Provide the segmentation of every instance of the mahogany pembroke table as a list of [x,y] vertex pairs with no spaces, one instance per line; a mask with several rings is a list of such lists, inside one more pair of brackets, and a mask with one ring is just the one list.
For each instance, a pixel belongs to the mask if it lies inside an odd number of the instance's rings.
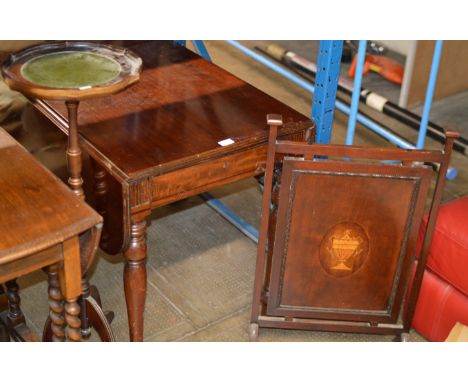
[[[115,42],[129,49],[143,59],[143,67],[139,82],[124,92],[106,98],[81,102],[79,114],[80,145],[91,160],[94,176],[85,179],[85,184],[95,189],[87,197],[105,219],[100,248],[110,254],[125,253],[124,285],[131,341],[143,341],[143,319],[146,291],[146,265],[147,249],[145,235],[147,224],[146,219],[154,209],[225,184],[262,174],[265,168],[268,129],[264,115],[274,112],[283,114],[285,122],[278,135],[291,140],[301,140],[314,135],[312,122],[306,117],[187,49],[170,42],[148,42]],[[44,115],[65,132],[68,128],[67,111],[62,102],[35,99],[33,104]]]

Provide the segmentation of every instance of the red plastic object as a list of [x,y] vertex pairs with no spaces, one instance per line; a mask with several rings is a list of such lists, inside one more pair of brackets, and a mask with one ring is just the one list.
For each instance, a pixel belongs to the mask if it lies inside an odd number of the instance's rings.
[[[436,226],[420,293],[412,325],[423,336],[433,341],[444,341],[457,321],[468,326],[468,197],[464,197],[448,203],[440,208]],[[420,232],[420,240],[423,236],[426,221],[423,221]]]
[[[428,259],[427,266],[431,271],[448,282],[468,296],[468,197],[464,197],[446,204],[440,208],[438,217]],[[423,238],[427,216],[419,233],[419,240]]]
[[458,321],[468,326],[468,297],[458,290],[430,271],[426,269],[412,325],[415,330],[428,339],[432,341],[445,341],[451,330]]
[[[403,78],[404,70],[403,66],[394,60],[387,57],[370,55],[371,54],[366,54],[363,72],[365,76],[369,71],[373,71],[379,74],[383,77],[390,81],[395,83],[401,85]],[[357,55],[355,55],[347,75],[351,78],[354,78],[356,69],[357,59]]]

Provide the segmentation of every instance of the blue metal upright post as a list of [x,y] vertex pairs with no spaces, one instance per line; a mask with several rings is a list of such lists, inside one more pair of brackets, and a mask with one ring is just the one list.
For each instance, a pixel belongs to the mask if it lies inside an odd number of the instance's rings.
[[349,115],[347,131],[346,142],[347,145],[353,145],[356,124],[359,108],[359,103],[361,88],[362,79],[367,47],[367,40],[360,40],[358,50],[357,62],[354,79],[350,113]]
[[330,143],[333,120],[335,107],[336,95],[340,70],[341,59],[343,44],[343,40],[321,40],[319,48],[317,67],[317,71],[315,83],[315,90],[313,98],[312,113],[312,118],[316,125],[316,143]]
[[192,42],[197,53],[204,58],[209,61],[211,61],[211,58],[202,40],[192,40]]
[[[209,61],[212,61],[210,56],[203,41],[201,40],[192,40],[192,43],[197,53],[204,58]],[[174,44],[175,43],[184,47],[186,47],[186,40],[174,40]]]
[[421,118],[421,122],[416,146],[417,149],[423,149],[425,140],[431,107],[436,84],[439,64],[442,51],[443,44],[443,40],[437,40],[435,44],[434,53],[427,88],[423,111]]

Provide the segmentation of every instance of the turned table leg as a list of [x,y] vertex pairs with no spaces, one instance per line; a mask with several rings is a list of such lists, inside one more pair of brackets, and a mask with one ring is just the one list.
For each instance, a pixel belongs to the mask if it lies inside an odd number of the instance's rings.
[[144,219],[132,221],[131,230],[131,237],[128,249],[124,253],[125,260],[124,281],[124,285],[127,308],[130,334],[130,341],[143,341],[143,319],[146,295],[146,282],[147,278],[146,267],[147,247],[145,235],[146,231],[146,220]]
[[48,286],[49,304],[52,335],[52,341],[57,342],[61,342],[65,340],[65,328],[64,307],[62,294],[60,288],[59,278],[58,265],[53,265],[48,267],[47,271],[48,275]]
[[70,341],[80,341],[81,337],[81,321],[79,317],[80,315],[80,307],[77,302],[77,298],[67,298],[65,306],[65,319],[68,326],[67,336]]
[[15,279],[10,281],[6,282],[6,286],[7,292],[6,291],[8,302],[8,314],[7,316],[9,321],[13,327],[21,323],[25,323],[25,319],[20,307],[21,300],[19,294],[19,287]]
[[[7,331],[8,336],[6,340],[11,340],[19,342],[23,342],[27,341],[31,342],[35,342],[39,340],[35,333],[27,327],[25,317],[21,309],[21,299],[19,293],[19,287],[15,279],[5,282],[6,290],[5,294],[1,285],[0,286],[0,327]],[[1,334],[0,336],[0,342],[2,341]]]
[[61,289],[66,302],[65,305],[65,319],[68,326],[67,335],[68,339],[72,341],[81,341],[81,330],[80,307],[77,301],[82,292],[82,287],[80,249],[79,237],[76,236],[63,242],[63,261],[62,265],[59,269],[59,277]]
[[82,281],[82,295],[79,300],[80,310],[81,330],[81,334],[84,339],[90,338],[91,334],[91,325],[89,321],[89,315],[86,304],[86,300],[90,295],[90,285],[85,273],[83,274]]

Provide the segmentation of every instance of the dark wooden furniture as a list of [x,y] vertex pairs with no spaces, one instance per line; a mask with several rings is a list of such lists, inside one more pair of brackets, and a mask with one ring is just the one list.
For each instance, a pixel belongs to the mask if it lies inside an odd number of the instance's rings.
[[[444,151],[416,151],[387,148],[308,144],[277,139],[277,130],[282,124],[281,116],[269,115],[270,132],[254,292],[251,321],[251,339],[257,339],[259,327],[392,334],[399,334],[402,340],[407,340],[441,198],[447,169],[456,133],[447,132]],[[434,170],[424,162],[440,165],[430,209],[428,225],[409,297],[404,310],[404,298],[415,254],[417,235]]]
[[[124,281],[131,341],[143,340],[143,318],[146,290],[146,219],[153,209],[231,182],[263,173],[265,161],[268,130],[264,120],[266,113],[274,111],[284,115],[286,122],[278,135],[301,140],[313,124],[304,116],[192,52],[171,42],[124,42],[124,47],[129,48],[143,59],[143,70],[138,83],[124,92],[111,97],[82,103],[80,107],[80,140],[82,148],[91,157],[94,170],[94,179],[85,179],[85,185],[92,186],[95,193],[88,198],[104,218],[104,227],[100,248],[111,254],[124,253],[125,260]],[[37,100],[33,103],[39,110],[64,131],[68,130],[67,111],[60,102]],[[223,146],[225,139],[231,139],[232,143]]]
[[[71,193],[64,184],[41,165],[21,146],[0,127],[0,230],[2,239],[0,241],[0,284],[5,284],[9,309],[6,326],[10,329],[25,321],[21,311],[16,278],[39,269],[46,268],[48,273],[50,317],[52,324],[52,340],[62,342],[65,338],[65,325],[68,324],[68,338],[73,341],[80,340],[80,308],[76,301],[81,293],[81,270],[86,270],[93,258],[99,241],[102,224],[102,219],[97,213]],[[80,247],[79,234],[89,231],[88,240]]]
[[[68,183],[73,192],[84,200],[82,173],[82,154],[78,139],[78,109],[80,101],[108,96],[120,92],[139,80],[141,65],[141,59],[128,50],[106,45],[89,42],[57,42],[36,45],[11,55],[2,65],[2,72],[6,82],[11,88],[19,91],[29,97],[65,101],[69,123],[64,131],[68,136],[67,156],[69,176]],[[96,288],[88,284],[85,273],[83,276],[83,295],[80,302],[83,313],[82,335],[89,338],[91,326],[95,328],[103,341],[113,341],[113,336],[109,323],[113,316],[111,311],[107,319],[101,307],[99,294]],[[50,329],[44,336],[51,336]]]

